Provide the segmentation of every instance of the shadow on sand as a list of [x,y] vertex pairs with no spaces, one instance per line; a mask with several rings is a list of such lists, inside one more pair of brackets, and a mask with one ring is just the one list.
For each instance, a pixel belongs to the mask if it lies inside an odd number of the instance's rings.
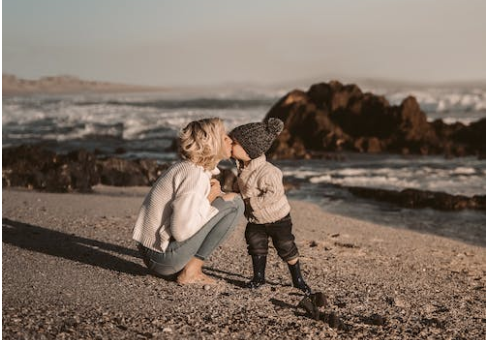
[[[235,286],[246,289],[248,281],[251,279],[240,274],[239,274],[215,268],[208,267],[204,267],[204,271],[209,275],[217,279],[223,280]],[[266,284],[270,286],[282,286],[282,284],[275,282],[266,280]],[[229,277],[231,276],[243,279],[242,280]]]
[[147,275],[147,269],[141,265],[110,254],[107,252],[114,252],[119,254],[136,258],[141,258],[136,250],[123,247],[116,245],[61,232],[52,230],[42,227],[2,218],[2,225],[3,243],[38,252],[110,270],[137,276],[143,276]]

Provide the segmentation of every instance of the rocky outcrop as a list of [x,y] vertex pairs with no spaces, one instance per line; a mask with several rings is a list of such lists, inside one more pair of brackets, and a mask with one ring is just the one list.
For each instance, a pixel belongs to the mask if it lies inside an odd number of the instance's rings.
[[36,146],[26,145],[19,146],[21,147],[3,149],[2,170],[2,181],[4,187],[9,186],[32,188],[52,192],[66,192],[70,191],[87,192],[91,191],[92,186],[99,183],[99,175],[96,168],[96,157],[91,153],[81,150],[70,153],[66,155],[59,155],[53,152]]
[[348,187],[347,189],[356,196],[366,198],[387,202],[408,208],[431,208],[439,210],[452,211],[467,209],[486,210],[486,195],[477,195],[470,197],[459,195],[453,195],[442,192],[436,192],[413,189],[407,189],[400,191],[358,187]]
[[336,81],[313,85],[307,92],[294,90],[278,101],[270,110],[265,118],[276,117],[284,121],[285,129],[269,151],[271,158],[311,158],[314,154],[325,151],[340,151],[344,150],[371,153],[385,152],[407,154],[442,154],[457,156],[486,154],[486,140],[480,137],[486,135],[486,118],[467,127],[459,123],[448,125],[439,120],[430,124],[414,97],[407,97],[399,106],[392,106],[384,97],[362,92],[357,85],[344,85]]
[[[170,164],[160,164],[154,159],[139,159],[131,160],[115,157],[97,158],[97,154],[82,150],[74,151],[66,155],[56,153],[34,145],[22,145],[17,147],[3,149],[2,170],[2,177],[3,187],[22,187],[50,192],[91,192],[93,186],[99,184],[111,186],[152,186],[160,175],[168,168]],[[231,168],[221,168],[220,174],[216,177],[221,183],[222,190],[226,192],[237,191],[236,184],[236,176]],[[285,181],[284,185],[287,191],[295,188],[296,184]]]
[[52,192],[90,192],[93,185],[102,184],[116,186],[148,186],[153,184],[162,172],[168,165],[164,164],[160,165],[154,160],[129,160],[112,157],[101,159],[97,159],[96,155],[85,150],[78,150],[65,155],[61,155],[37,146],[27,145],[3,149],[2,172],[2,178],[3,186],[23,187]]
[[164,170],[169,166],[167,164],[159,165],[154,159],[144,159],[130,160],[113,157],[97,160],[97,168],[100,178],[100,183],[103,184],[113,186],[149,186],[153,184]]
[[[91,192],[94,185],[101,184],[112,186],[152,186],[159,176],[168,168],[170,164],[158,164],[156,160],[146,159],[129,160],[115,157],[97,159],[96,155],[85,150],[74,151],[66,155],[57,154],[37,146],[24,145],[17,147],[3,149],[2,172],[2,179],[3,187],[22,187],[50,192]],[[356,187],[348,187],[349,191],[357,196],[391,203],[410,208],[423,208],[428,207],[441,210],[454,210],[471,209],[486,210],[486,195],[469,197],[438,192],[434,192],[411,189],[406,189],[399,192],[390,190]],[[237,191],[236,182],[236,176],[233,170],[229,168],[222,168],[220,174],[216,177],[220,182],[224,192]],[[300,183],[294,183],[284,180],[284,186],[286,191],[297,188]]]
[[463,144],[465,149],[463,154],[468,154],[475,153],[477,149],[481,158],[486,158],[486,119],[483,119],[476,122],[471,123],[467,128],[458,129],[453,135],[454,142],[455,141]]

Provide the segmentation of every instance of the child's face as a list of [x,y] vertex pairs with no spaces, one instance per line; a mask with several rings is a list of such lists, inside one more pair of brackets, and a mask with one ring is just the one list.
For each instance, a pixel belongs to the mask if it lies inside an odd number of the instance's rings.
[[239,143],[235,140],[233,140],[232,149],[232,158],[243,161],[250,161],[251,159],[246,152]]

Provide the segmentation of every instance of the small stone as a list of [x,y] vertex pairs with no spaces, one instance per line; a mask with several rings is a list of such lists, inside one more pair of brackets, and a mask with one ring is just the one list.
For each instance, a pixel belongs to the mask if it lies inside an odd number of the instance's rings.
[[211,289],[211,286],[207,284],[203,286],[203,289],[206,290],[206,291]]
[[333,312],[331,312],[328,317],[328,323],[331,328],[339,328],[342,323],[339,317]]
[[306,296],[299,302],[298,307],[301,307],[305,309],[309,316],[315,320],[319,320],[320,316],[319,310],[318,307],[310,297]]
[[403,308],[408,308],[410,307],[410,303],[407,301],[401,298],[398,298],[398,297],[394,299],[394,303],[396,307]]
[[328,304],[328,302],[326,296],[321,292],[317,292],[313,294],[311,294],[311,299],[316,306],[320,307],[327,306]]
[[378,314],[372,314],[368,319],[368,323],[372,325],[382,326],[386,323],[386,319],[382,316]]
[[342,308],[346,307],[346,302],[338,300],[336,302],[335,300],[335,305],[340,308]]

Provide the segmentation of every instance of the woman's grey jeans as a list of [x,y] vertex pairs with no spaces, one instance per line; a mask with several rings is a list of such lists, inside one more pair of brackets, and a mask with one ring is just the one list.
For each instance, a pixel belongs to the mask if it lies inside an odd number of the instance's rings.
[[219,197],[211,203],[220,211],[211,219],[194,235],[190,238],[182,242],[178,242],[174,240],[170,242],[165,252],[161,253],[145,247],[140,244],[138,246],[140,252],[147,267],[152,274],[168,279],[174,279],[176,274],[182,270],[193,256],[202,260],[206,260],[209,256],[226,238],[235,228],[244,211],[244,203],[240,196],[236,196],[233,200],[227,201]]

